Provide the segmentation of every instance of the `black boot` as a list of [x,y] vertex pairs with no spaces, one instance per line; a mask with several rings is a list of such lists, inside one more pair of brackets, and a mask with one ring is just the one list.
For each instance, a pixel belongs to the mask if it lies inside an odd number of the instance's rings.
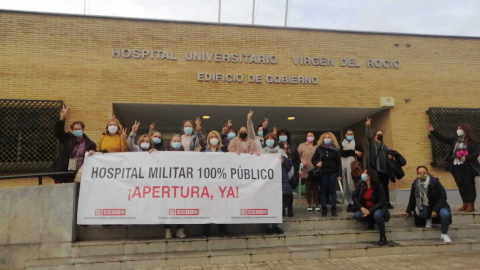
[[348,212],[355,212],[354,205],[352,204],[348,204],[347,211]]
[[282,211],[282,217],[285,217],[285,208],[283,208]]
[[331,208],[331,212],[332,216],[337,216],[337,210],[336,206],[332,206]]
[[208,224],[204,224],[202,227],[202,238],[206,238],[210,236],[209,235],[210,225]]
[[288,207],[288,217],[293,217],[294,216],[293,211],[293,207],[294,206],[290,205]]
[[323,216],[327,216],[327,208],[326,207],[322,207],[322,211],[321,215]]
[[228,236],[227,229],[226,230],[226,225],[223,224],[219,226],[220,235],[221,237],[225,237]]
[[388,243],[386,236],[384,235],[382,236],[381,234],[380,239],[378,242],[378,245],[381,246],[387,245]]

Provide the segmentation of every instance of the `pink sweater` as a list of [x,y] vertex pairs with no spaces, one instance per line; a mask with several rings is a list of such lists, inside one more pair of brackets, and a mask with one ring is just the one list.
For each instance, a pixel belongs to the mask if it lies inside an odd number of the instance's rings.
[[248,139],[244,142],[243,142],[237,137],[233,139],[229,143],[228,147],[228,151],[230,152],[234,152],[247,153],[251,154],[255,153],[256,147],[255,141]]

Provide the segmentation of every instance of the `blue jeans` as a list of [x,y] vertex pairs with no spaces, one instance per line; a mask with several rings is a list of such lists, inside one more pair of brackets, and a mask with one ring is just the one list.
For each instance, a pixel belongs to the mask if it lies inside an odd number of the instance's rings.
[[380,236],[385,235],[385,228],[384,213],[383,209],[379,209],[374,212],[375,213],[370,213],[370,215],[363,217],[361,211],[356,211],[354,215],[354,219],[358,221],[365,221],[371,224],[375,223],[377,226],[379,230]]
[[[451,213],[445,208],[441,208],[438,214],[440,218],[441,224],[441,233],[443,234],[447,234],[450,223]],[[425,220],[431,218],[431,214],[430,210],[428,206],[422,205],[423,209],[419,214],[418,217]]]
[[322,208],[326,208],[326,202],[327,190],[331,197],[331,203],[332,207],[336,207],[337,199],[336,189],[338,173],[332,173],[330,174],[325,174],[323,175],[321,180],[320,181],[320,202],[322,206]]

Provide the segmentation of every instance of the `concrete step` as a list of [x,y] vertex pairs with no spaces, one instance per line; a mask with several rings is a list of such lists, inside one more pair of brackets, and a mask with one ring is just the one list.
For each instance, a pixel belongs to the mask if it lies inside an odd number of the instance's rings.
[[[126,226],[117,225],[113,226],[77,226],[77,241],[107,240],[122,239],[152,239],[164,237],[164,225],[150,225]],[[284,218],[282,227],[286,231],[299,231],[327,229],[361,229],[364,225],[353,220],[353,213],[340,212],[338,217],[322,217],[317,213],[311,212],[307,212],[302,208],[302,212],[291,218]],[[262,234],[265,230],[265,224],[235,224],[226,226],[230,235],[241,235]],[[480,215],[477,213],[453,212],[453,224],[480,224]],[[387,226],[414,226],[413,218],[404,219],[401,210],[392,211],[392,216]],[[185,232],[190,237],[201,236],[201,225],[185,225]],[[211,235],[218,234],[217,225],[211,225]]]
[[[374,230],[366,230],[366,223],[361,229],[312,230],[300,231],[287,231],[281,235],[257,235],[221,237],[197,238],[176,239],[126,240],[91,241],[72,243],[70,249],[70,253],[50,252],[49,257],[45,256],[42,258],[66,257],[79,258],[93,256],[162,253],[208,251],[219,251],[233,249],[248,249],[316,245],[341,244],[354,244],[378,240],[378,232]],[[440,230],[438,226],[431,228],[420,228],[409,226],[386,226],[386,237],[392,241],[407,240],[437,239],[440,235]],[[467,237],[480,238],[480,224],[460,224],[450,226],[449,233],[450,238],[463,238]]]
[[241,247],[229,250],[160,252],[146,254],[114,255],[91,256],[78,258],[63,258],[34,260],[27,263],[26,269],[33,270],[73,270],[112,269],[116,270],[137,269],[160,269],[164,267],[172,267],[246,263],[253,263],[283,260],[310,259],[349,258],[353,257],[370,256],[417,254],[452,252],[480,251],[480,238],[454,238],[452,243],[446,244],[438,239],[420,240],[402,240],[394,241],[389,239],[389,246],[380,247],[374,242],[367,242],[351,244],[328,244],[293,246],[245,248]]

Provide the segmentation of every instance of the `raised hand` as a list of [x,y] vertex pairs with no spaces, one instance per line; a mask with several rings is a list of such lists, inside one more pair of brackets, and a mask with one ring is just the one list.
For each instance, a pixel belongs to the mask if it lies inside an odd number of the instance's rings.
[[63,105],[63,108],[61,110],[59,114],[60,116],[60,120],[65,120],[68,110],[68,107],[65,105]]
[[251,119],[254,113],[254,111],[250,110],[248,114],[247,115],[247,120]]
[[121,138],[123,141],[127,141],[127,128],[123,128],[125,129],[122,129]]
[[149,127],[150,132],[151,131],[154,130],[155,126],[155,123],[153,122],[152,121]]
[[277,129],[275,126],[272,131],[272,132],[275,136],[277,133]]
[[264,122],[262,124],[263,128],[267,128],[269,120],[268,118],[264,118]]
[[132,127],[132,131],[136,133],[137,133],[140,123],[140,122],[135,121],[134,125]]
[[225,134],[229,131],[228,130],[232,125],[232,123],[230,119],[228,119],[227,122],[222,128],[222,133]]
[[372,119],[371,118],[367,118],[366,122],[366,126],[371,126],[371,121]]
[[202,130],[201,124],[201,120],[200,117],[196,117],[195,123],[196,127],[196,131],[199,132]]

